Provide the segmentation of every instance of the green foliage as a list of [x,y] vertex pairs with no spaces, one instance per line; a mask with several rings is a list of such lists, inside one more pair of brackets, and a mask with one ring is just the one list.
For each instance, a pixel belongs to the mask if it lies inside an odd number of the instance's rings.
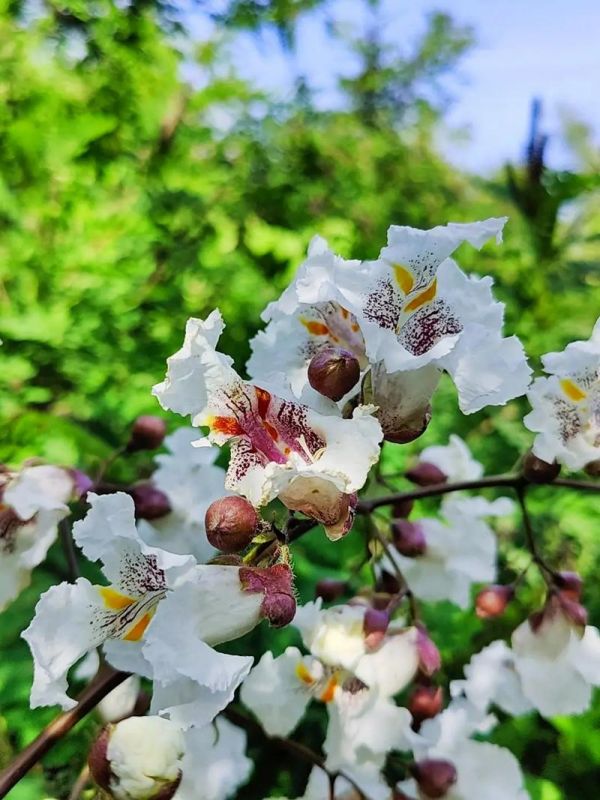
[[[469,34],[442,15],[433,16],[429,31],[407,57],[382,51],[376,39],[363,46],[362,72],[345,86],[353,102],[348,110],[318,111],[308,90],[288,107],[276,106],[231,73],[221,59],[217,39],[196,53],[203,89],[192,88],[181,79],[181,66],[192,50],[185,39],[168,35],[169,3],[136,2],[125,8],[112,0],[50,3],[24,23],[20,3],[1,3],[0,30],[0,369],[0,460],[15,464],[35,456],[93,471],[126,436],[131,421],[140,413],[158,413],[149,388],[163,376],[165,358],[179,347],[187,317],[205,315],[218,304],[228,324],[223,343],[242,369],[262,309],[288,283],[313,234],[322,233],[343,256],[375,257],[390,223],[423,226],[509,214],[505,245],[457,254],[465,269],[495,276],[498,296],[507,302],[507,328],[521,336],[537,370],[539,355],[589,334],[600,303],[600,208],[588,174],[558,174],[514,169],[508,188],[503,177],[487,182],[463,176],[444,162],[433,146],[436,120],[430,89],[468,46]],[[496,735],[522,758],[534,799],[594,797],[600,755],[599,706],[584,716],[544,723],[535,717],[503,721]],[[2,763],[34,737],[53,712],[27,710],[32,663],[19,634],[31,618],[38,594],[65,575],[59,547],[7,613],[0,617],[0,759]],[[510,469],[531,442],[521,423],[526,401],[466,418],[458,413],[454,389],[444,382],[435,399],[433,422],[423,438],[411,446],[387,448],[383,471],[398,473],[423,446],[446,441],[450,432],[462,434],[490,473]],[[535,526],[550,561],[581,570],[587,579],[586,601],[596,621],[600,618],[600,589],[593,577],[600,562],[597,505],[588,497],[536,488],[531,497]],[[541,595],[534,581],[504,621],[488,626],[444,603],[427,610],[427,621],[443,648],[446,678],[456,677],[472,652],[498,636],[507,636]],[[349,538],[333,546],[316,530],[293,547],[300,597],[309,600],[320,577],[352,577],[355,589],[364,581],[364,536],[359,524]],[[91,718],[9,796],[15,800],[67,796],[97,723]],[[301,792],[307,768],[252,739],[249,748],[258,765],[251,783],[238,795],[249,800]],[[261,3],[238,0],[227,5],[226,24],[254,28],[266,21],[290,32],[297,14],[317,1]],[[527,560],[517,519],[501,530],[504,577],[514,577]],[[261,628],[231,648],[259,654],[273,645],[273,634]],[[323,736],[318,709],[303,721],[300,736],[318,750]],[[151,469],[142,455],[112,469],[111,478],[128,480]],[[274,640],[277,651],[293,641],[294,634],[283,630]],[[565,199],[574,200],[567,223],[560,217]],[[424,515],[436,509],[432,501],[418,507]]]

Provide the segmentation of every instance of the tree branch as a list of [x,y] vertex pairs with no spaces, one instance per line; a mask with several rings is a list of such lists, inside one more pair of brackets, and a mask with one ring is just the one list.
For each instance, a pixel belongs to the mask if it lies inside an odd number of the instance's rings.
[[369,514],[377,508],[394,504],[401,501],[416,500],[438,496],[458,491],[500,487],[510,487],[516,489],[522,486],[526,486],[530,488],[557,486],[596,493],[600,493],[600,483],[571,479],[556,479],[550,483],[544,484],[535,484],[527,482],[519,473],[509,473],[504,475],[497,475],[475,480],[438,484],[404,492],[367,499],[360,501],[357,508],[357,514]]
[[128,677],[128,673],[117,671],[107,666],[102,666],[95,678],[83,691],[80,695],[76,706],[60,715],[47,726],[37,738],[26,747],[0,775],[0,798],[4,798],[7,794],[26,773],[65,735],[97,705],[107,694],[119,685]]

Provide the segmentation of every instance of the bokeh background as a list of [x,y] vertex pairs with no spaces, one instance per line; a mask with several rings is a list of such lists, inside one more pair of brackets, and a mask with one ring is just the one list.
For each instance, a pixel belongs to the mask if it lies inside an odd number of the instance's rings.
[[[588,335],[600,311],[599,78],[600,6],[590,0],[459,1],[399,0],[30,0],[0,0],[0,460],[13,465],[33,456],[91,471],[126,439],[129,426],[139,413],[160,413],[149,389],[163,375],[165,358],[179,347],[187,316],[203,316],[218,304],[228,324],[223,343],[242,369],[262,310],[292,276],[313,234],[320,233],[345,257],[375,257],[391,223],[423,227],[508,214],[504,246],[457,254],[464,269],[494,276],[497,294],[507,305],[507,330],[521,337],[537,372],[541,354]],[[533,800],[597,798],[600,769],[600,702],[578,718],[503,720],[493,735],[521,758]],[[52,710],[28,711],[31,657],[18,634],[29,622],[39,593],[65,575],[62,552],[56,547],[29,587],[0,619],[0,767],[52,718]],[[433,423],[419,442],[386,455],[389,471],[400,469],[420,448],[459,432],[491,473],[510,468],[532,440],[521,424],[525,400],[463,418],[450,384],[436,395]],[[532,502],[536,529],[551,562],[583,572],[591,619],[600,623],[600,547],[598,503],[589,497],[540,489]],[[430,607],[426,617],[445,657],[444,679],[456,677],[471,653],[498,636],[506,636],[543,595],[534,579],[504,620],[486,625],[444,603]],[[99,722],[90,717],[8,796],[13,800],[66,799]],[[364,545],[359,530],[334,548],[315,530],[295,547],[300,594],[308,600],[321,576],[345,576]],[[250,742],[258,767],[240,799],[301,794],[307,769],[256,742]],[[502,529],[501,576],[510,579],[527,558],[516,520]],[[151,472],[151,457],[142,455],[113,465],[111,478],[126,481]],[[323,737],[321,711],[313,709],[298,734],[317,750]],[[259,654],[275,640],[261,628],[238,647]],[[286,631],[275,639],[276,649],[296,640]]]

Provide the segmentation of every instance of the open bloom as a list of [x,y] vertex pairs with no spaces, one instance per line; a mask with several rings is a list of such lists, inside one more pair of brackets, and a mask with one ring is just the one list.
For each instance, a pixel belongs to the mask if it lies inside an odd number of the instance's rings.
[[0,612],[10,603],[29,582],[32,569],[42,562],[57,535],[57,525],[69,512],[67,503],[73,493],[74,480],[66,470],[50,465],[24,466],[19,472],[0,472]]
[[549,377],[536,378],[527,394],[533,410],[524,418],[524,425],[537,434],[534,441],[533,453],[550,464],[555,460],[574,470],[582,469],[587,463],[600,459],[600,318],[596,323],[590,340],[570,343],[562,352],[550,353],[542,357],[543,366]]
[[171,509],[170,513],[149,523],[144,520],[138,521],[138,529],[142,538],[149,544],[178,554],[191,554],[200,562],[205,562],[215,555],[216,551],[207,540],[204,525],[204,519],[207,508],[216,499],[224,495],[225,470],[213,464],[219,452],[217,447],[196,448],[191,445],[198,433],[192,428],[180,428],[164,440],[169,452],[156,456],[158,467],[153,474],[152,483],[167,496]]
[[[455,768],[455,781],[444,795],[445,800],[527,800],[528,796],[523,784],[523,777],[517,760],[509,750],[487,742],[471,739],[474,734],[484,731],[490,724],[465,701],[454,700],[446,710],[436,717],[423,723],[419,732],[420,736],[414,739],[413,752],[417,765],[427,760],[442,760]],[[409,779],[398,786],[406,796],[418,800],[428,800],[432,795],[427,795],[414,779]]]
[[513,632],[512,643],[514,666],[519,677],[524,697],[545,717],[562,714],[578,714],[586,710],[591,702],[593,687],[600,686],[600,634],[597,628],[585,625],[583,634],[573,626],[569,619],[557,609],[544,614],[540,625],[534,625],[527,619]]
[[[492,299],[490,278],[467,277],[449,257],[465,240],[479,248],[494,235],[499,242],[505,218],[469,224],[451,224],[426,231],[392,225],[388,232],[388,243],[376,261],[346,262],[331,252],[322,238],[313,239],[306,262],[300,267],[297,278],[277,303],[269,305],[264,315],[269,327],[252,342],[253,354],[247,368],[255,378],[271,376],[274,381],[288,375],[297,398],[305,395],[308,362],[317,351],[333,344],[352,352],[363,368],[372,366],[371,389],[386,435],[401,441],[401,423],[416,435],[442,370],[449,372],[458,388],[460,409],[469,414],[489,404],[502,404],[525,392],[531,375],[520,342],[514,337],[502,338],[503,306]],[[277,343],[282,337],[287,342],[278,350]]]
[[[507,498],[499,498],[491,503],[480,497],[454,497],[446,497],[441,504],[441,519],[424,518],[415,522],[422,532],[425,540],[425,549],[422,555],[407,557],[396,552],[395,558],[411,589],[418,598],[430,601],[449,600],[462,608],[467,608],[470,601],[470,591],[472,583],[492,581],[496,574],[496,556],[497,546],[495,534],[483,517],[503,516],[512,512],[514,504]],[[393,567],[385,557],[381,562],[387,572],[393,574]]]
[[252,771],[253,763],[246,755],[246,744],[247,738],[245,732],[219,715],[212,725],[192,728],[184,734],[185,754],[181,765],[182,779],[173,800],[225,800],[234,796],[238,788],[247,781]]
[[216,310],[204,321],[193,319],[188,321],[183,348],[168,359],[167,379],[152,390],[163,406],[181,414],[191,414],[194,426],[208,426],[209,433],[199,444],[231,444],[231,457],[225,484],[227,488],[245,497],[256,506],[264,505],[276,497],[291,509],[305,513],[323,523],[330,538],[339,538],[351,527],[356,499],[354,494],[364,483],[371,465],[378,459],[381,428],[367,407],[356,408],[352,419],[342,419],[337,413],[326,416],[296,402],[272,394],[263,387],[244,382],[232,368],[230,358],[215,350],[224,322]]
[[[206,724],[230,701],[235,690],[252,665],[252,658],[221,654],[212,646],[239,637],[253,628],[264,616],[269,587],[243,586],[244,571],[239,568],[217,565],[196,565],[192,557],[176,555],[146,545],[140,538],[135,527],[133,502],[127,494],[88,495],[92,507],[85,518],[74,526],[74,539],[91,561],[101,560],[109,586],[95,586],[82,577],[73,584],[63,583],[48,590],[38,602],[34,619],[24,634],[34,657],[34,680],[31,696],[32,706],[59,704],[68,709],[75,704],[66,694],[68,670],[90,650],[102,644],[109,660],[116,668],[139,673],[154,680],[152,712],[166,714],[183,726]],[[272,579],[273,589],[280,592],[287,577],[276,572]]]

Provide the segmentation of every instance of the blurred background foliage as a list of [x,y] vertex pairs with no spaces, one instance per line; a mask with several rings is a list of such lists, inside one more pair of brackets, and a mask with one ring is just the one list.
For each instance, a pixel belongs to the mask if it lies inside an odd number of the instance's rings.
[[[0,421],[0,460],[13,465],[37,456],[94,472],[103,458],[125,441],[130,423],[139,414],[159,411],[148,390],[163,376],[165,358],[180,346],[186,319],[220,307],[228,324],[222,344],[242,369],[262,310],[292,276],[313,234],[320,233],[344,256],[375,257],[391,223],[423,227],[508,214],[504,246],[458,253],[464,269],[495,276],[497,295],[507,303],[507,328],[521,337],[537,371],[541,354],[589,336],[600,307],[600,235],[599,158],[583,125],[571,121],[563,131],[576,156],[577,170],[559,173],[547,167],[539,103],[533,105],[531,133],[521,162],[487,178],[460,173],[437,152],[434,136],[448,101],[441,81],[473,43],[472,32],[441,13],[431,15],[426,34],[400,49],[381,42],[376,29],[350,43],[356,55],[357,73],[338,82],[346,102],[336,110],[322,110],[302,77],[290,102],[278,103],[234,73],[222,47],[242,30],[276,29],[292,58],[296,19],[321,0],[233,0],[195,3],[194,10],[217,22],[214,37],[200,44],[189,37],[180,3],[155,0],[44,0],[37,3],[0,0]],[[543,721],[536,717],[503,721],[494,735],[522,760],[533,800],[596,797],[600,762],[600,703],[580,718]],[[65,574],[64,560],[58,546],[19,599],[0,619],[0,765],[33,737],[54,712],[27,710],[32,663],[18,633],[29,623],[38,594]],[[532,440],[521,424],[525,401],[468,417],[460,416],[452,387],[444,384],[435,399],[433,424],[419,443],[386,451],[384,471],[400,471],[421,448],[459,432],[491,473],[511,468]],[[537,488],[531,502],[536,528],[551,562],[583,571],[592,621],[600,621],[598,509],[592,498]],[[507,636],[543,591],[533,578],[505,620],[486,625],[446,604],[431,606],[426,615],[445,657],[444,679],[458,676],[471,653],[498,636]],[[9,795],[16,800],[67,798],[98,721],[89,720],[47,757],[41,767]],[[360,525],[349,538],[332,548],[316,530],[294,547],[301,597],[310,600],[319,577],[344,577],[365,547]],[[239,798],[301,793],[307,769],[251,741],[258,768]],[[511,578],[528,560],[517,519],[500,529],[503,578]],[[259,630],[235,646],[258,653],[293,642],[294,634]],[[141,456],[113,467],[112,478],[129,481],[151,470],[151,460]],[[322,741],[321,711],[314,709],[302,725],[300,735],[316,749]],[[203,77],[193,84],[182,78],[184,64]],[[434,502],[416,512],[435,511]]]

